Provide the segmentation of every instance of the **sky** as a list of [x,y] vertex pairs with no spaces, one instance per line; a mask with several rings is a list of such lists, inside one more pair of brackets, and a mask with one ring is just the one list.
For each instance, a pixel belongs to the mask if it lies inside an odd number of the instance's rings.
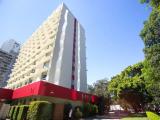
[[13,38],[22,44],[28,39],[31,35],[42,23],[52,12],[57,6],[63,2],[65,3],[84,28],[86,33],[86,41],[87,65],[87,74],[88,84],[91,84],[98,80],[105,78],[109,79],[113,76],[120,73],[123,69],[130,65],[132,65],[143,60],[144,58],[143,49],[144,45],[139,35],[140,32],[143,27],[143,22],[149,17],[150,11],[146,6],[139,3],[139,0],[0,0],[0,46],[6,40]]

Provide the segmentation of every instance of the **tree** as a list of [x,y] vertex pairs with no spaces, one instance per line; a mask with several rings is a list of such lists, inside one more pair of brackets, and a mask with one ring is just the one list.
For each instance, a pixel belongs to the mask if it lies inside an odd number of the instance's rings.
[[98,96],[102,96],[107,97],[109,96],[108,87],[107,89],[108,84],[108,80],[106,79],[101,79],[103,80],[98,80],[94,83],[92,84],[94,85],[88,85],[88,91],[90,94],[94,94]]
[[160,1],[158,0],[141,0],[139,1],[143,4],[144,3],[146,3],[153,7],[157,7],[155,8],[159,7],[160,3]]
[[90,94],[94,94],[98,96],[99,96],[98,104],[99,114],[103,114],[105,110],[108,111],[109,111],[109,107],[111,102],[110,98],[110,94],[108,90],[108,80],[105,78],[106,79],[98,80],[92,85],[89,85],[88,88],[88,90]]
[[157,104],[155,105],[160,106],[160,69],[160,0],[141,0],[141,3],[145,3],[149,4],[152,8],[152,11],[147,21],[144,22],[144,27],[141,32],[140,35],[143,41],[145,46],[144,51],[145,55],[145,59],[144,70],[143,69],[144,75],[144,79],[146,80],[147,86],[147,88],[148,94],[149,92],[153,99],[152,103]]
[[143,109],[146,103],[148,103],[150,97],[146,90],[145,80],[144,80],[142,71],[144,67],[143,62],[141,62],[131,66],[129,66],[120,73],[120,74],[113,77],[112,78],[109,84],[108,89],[109,87],[109,92],[111,92],[113,99],[114,100],[118,100],[123,107],[127,109],[128,108],[132,108],[136,111],[140,110],[138,109]]
[[92,85],[88,85],[88,93],[92,94],[96,94],[94,93],[95,91],[94,86]]

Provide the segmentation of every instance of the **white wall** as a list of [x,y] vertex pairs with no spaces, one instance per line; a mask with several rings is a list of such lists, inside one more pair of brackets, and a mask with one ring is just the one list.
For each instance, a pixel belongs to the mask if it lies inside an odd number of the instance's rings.
[[[71,79],[72,73],[72,59],[73,47],[74,27],[74,19],[75,19],[71,12],[65,7],[67,6],[63,6],[62,9],[61,14],[61,18],[59,24],[58,30],[56,38],[54,51],[49,74],[49,79],[48,81],[50,82],[64,87],[71,88],[71,84],[72,78]],[[76,50],[75,48],[76,53],[75,58],[76,58],[75,69],[75,84],[74,82],[75,89],[86,92],[87,90],[87,86],[86,67],[85,40],[85,33],[81,25],[78,23],[76,27],[77,28],[76,33]]]

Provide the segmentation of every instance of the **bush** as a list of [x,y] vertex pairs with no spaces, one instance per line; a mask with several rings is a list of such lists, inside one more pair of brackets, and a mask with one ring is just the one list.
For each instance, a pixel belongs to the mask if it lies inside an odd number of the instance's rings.
[[79,107],[77,107],[76,109],[75,107],[74,117],[75,119],[79,119],[82,118],[82,112],[81,112]]
[[19,109],[19,114],[18,112],[17,120],[26,120],[27,114],[27,113],[29,106],[27,105],[21,105]]
[[92,115],[96,115],[98,112],[98,106],[96,105],[91,105],[91,113]]
[[69,118],[69,113],[72,108],[72,105],[70,103],[66,103],[64,106],[64,117],[63,115],[64,120],[68,120]]
[[84,117],[89,117],[91,112],[91,107],[90,103],[84,103],[82,106],[82,110]]
[[52,114],[53,110],[53,107],[51,103],[46,101],[33,101],[35,102],[31,102],[31,104],[30,104],[28,112],[27,117],[28,120],[52,120],[52,118],[53,112]]
[[160,116],[159,116],[156,114],[152,112],[148,112],[150,111],[146,112],[147,116],[149,120],[160,120]]
[[14,112],[15,106],[11,106],[8,116],[10,118],[12,118]]
[[12,118],[13,120],[17,120],[17,116],[19,111],[19,106],[16,106],[14,110],[14,112]]
[[43,120],[52,120],[53,118],[53,104],[48,102],[49,103],[43,103],[40,108],[40,119]]

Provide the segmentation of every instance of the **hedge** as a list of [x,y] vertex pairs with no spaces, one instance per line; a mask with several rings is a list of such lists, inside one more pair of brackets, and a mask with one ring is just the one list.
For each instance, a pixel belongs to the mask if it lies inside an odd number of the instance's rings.
[[80,107],[76,107],[75,110],[74,115],[73,115],[75,119],[79,119],[82,118],[83,115],[80,109]]
[[83,115],[82,111],[81,106],[76,106],[73,111],[72,116],[73,120],[75,120],[79,119],[83,117]]
[[53,107],[52,103],[45,101],[32,101],[30,105],[27,114],[28,112],[27,117],[27,119],[30,120],[52,120],[53,111]]
[[19,111],[19,106],[16,106],[14,110],[13,115],[11,118],[14,120],[17,120],[17,116]]
[[86,117],[90,116],[91,110],[91,104],[89,103],[84,103],[82,106],[82,110],[84,117]]
[[21,105],[19,108],[19,112],[17,118],[17,120],[26,120],[28,108],[29,108],[29,105]]
[[149,120],[160,120],[160,116],[159,116],[156,114],[152,112],[148,111],[146,113]]
[[98,106],[96,105],[91,105],[91,115],[96,115],[98,112]]
[[81,108],[83,115],[83,117],[87,117],[95,115],[98,113],[98,106],[94,104],[94,105],[90,103],[84,103]]
[[10,118],[14,117],[13,116],[14,111],[15,107],[16,106],[11,106],[8,116]]

